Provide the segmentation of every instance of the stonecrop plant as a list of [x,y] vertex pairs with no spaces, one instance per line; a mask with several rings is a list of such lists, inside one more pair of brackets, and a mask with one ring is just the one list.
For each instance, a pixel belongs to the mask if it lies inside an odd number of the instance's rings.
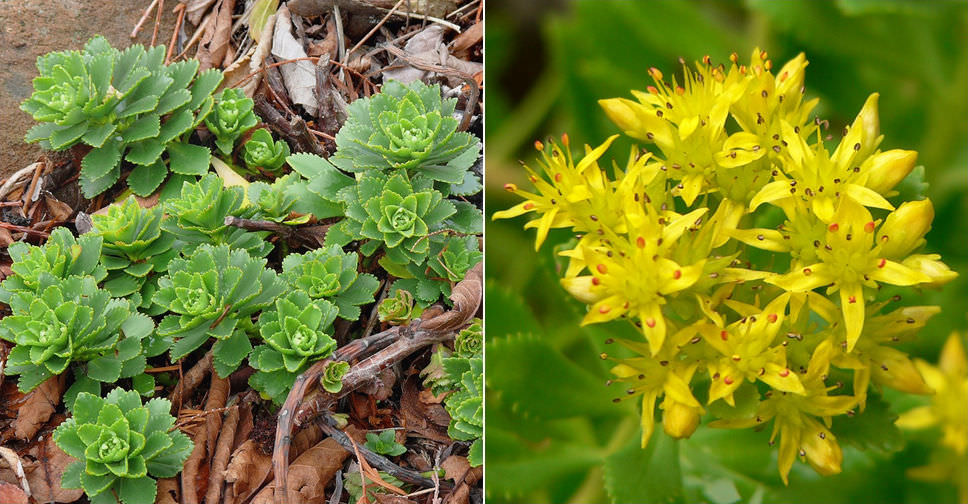
[[[443,100],[439,86],[429,86],[418,80],[407,86],[395,80],[385,83],[379,94],[354,101],[348,108],[347,120],[336,136],[337,151],[330,160],[338,167],[349,172],[405,170],[409,175],[419,174],[435,181],[459,186],[475,176],[468,170],[480,156],[480,142],[470,133],[457,131],[459,123],[453,116],[457,99]],[[480,189],[479,182],[472,193]]]
[[58,51],[40,56],[37,61],[39,76],[33,80],[34,92],[20,107],[38,122],[26,135],[26,142],[39,142],[44,148],[57,151],[82,143],[93,149],[83,157],[80,180],[84,195],[90,198],[103,192],[120,179],[122,159],[136,165],[127,179],[128,188],[144,197],[154,191],[170,172],[186,175],[201,175],[209,169],[210,152],[206,147],[187,143],[186,138],[206,118],[213,106],[212,94],[222,81],[222,73],[216,69],[198,73],[199,61],[192,60],[164,65],[165,46],[157,46],[146,50],[142,45],[134,45],[122,51],[111,47],[105,38],[98,36],[91,39],[82,51]]
[[143,405],[138,393],[116,388],[104,398],[84,392],[79,394],[72,410],[72,415],[54,431],[54,440],[58,447],[77,460],[65,469],[61,481],[63,488],[81,488],[93,504],[121,503],[126,504],[149,504],[154,502],[157,491],[157,478],[171,478],[181,471],[182,465],[192,451],[193,443],[186,435],[173,427],[175,419],[170,413],[171,403],[166,399],[153,399]]
[[582,325],[626,320],[636,329],[627,339],[616,340],[631,357],[613,357],[614,385],[622,388],[622,397],[640,400],[643,449],[653,433],[658,402],[664,431],[674,438],[690,437],[704,417],[711,428],[759,428],[772,422],[771,444],[778,441],[778,469],[785,484],[797,457],[824,475],[839,473],[844,455],[831,427],[833,417],[863,415],[873,385],[915,394],[931,394],[924,366],[915,365],[896,343],[911,340],[937,311],[936,307],[898,305],[907,289],[938,287],[957,276],[936,255],[921,251],[934,214],[931,202],[919,195],[900,194],[897,185],[914,170],[917,153],[901,149],[882,150],[875,92],[836,144],[826,142],[825,122],[811,115],[819,100],[804,100],[805,55],[799,55],[774,73],[766,52],[756,49],[746,65],[734,53],[729,64],[714,64],[708,57],[668,79],[656,68],[648,70],[654,84],[632,93],[635,99],[611,98],[598,103],[623,133],[645,145],[633,148],[626,160],[603,162],[614,137],[574,158],[568,137],[535,145],[540,154],[537,168],[526,166],[535,192],[504,186],[525,200],[493,218],[532,217],[524,227],[536,229],[535,249],[539,249],[552,228],[568,228],[575,236],[556,250],[563,259],[561,286],[588,307]]

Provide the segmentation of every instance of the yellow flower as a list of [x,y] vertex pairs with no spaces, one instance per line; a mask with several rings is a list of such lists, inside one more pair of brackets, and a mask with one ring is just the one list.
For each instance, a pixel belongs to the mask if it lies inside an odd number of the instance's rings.
[[928,384],[935,392],[932,403],[928,405],[917,407],[902,414],[896,423],[899,427],[909,429],[920,429],[939,425],[944,433],[941,444],[950,448],[959,454],[968,453],[968,392],[968,364],[961,338],[957,333],[952,333],[942,349],[938,367],[919,359],[914,362]]
[[707,209],[699,209],[683,216],[670,211],[658,212],[649,203],[632,201],[623,213],[627,223],[628,235],[610,234],[604,238],[589,234],[575,250],[561,253],[571,258],[572,265],[561,282],[564,288],[579,300],[591,305],[581,325],[603,322],[626,316],[636,321],[651,346],[651,355],[657,354],[665,341],[667,322],[662,310],[667,298],[695,284],[703,270],[705,259],[683,266],[668,257],[679,238]]
[[797,205],[808,208],[823,221],[829,223],[834,216],[840,200],[847,199],[868,207],[892,210],[892,206],[879,191],[886,192],[913,169],[916,153],[912,151],[875,152],[881,140],[877,107],[878,94],[874,93],[869,98],[834,152],[830,154],[820,139],[812,146],[808,145],[799,127],[781,120],[781,138],[786,147],[786,155],[782,158],[783,171],[776,174],[776,180],[764,186],[749,204],[751,212],[764,203],[772,203],[778,206]]
[[968,365],[961,335],[952,332],[943,348],[937,367],[919,359],[915,362],[928,384],[935,392],[931,404],[917,407],[902,414],[895,424],[904,429],[920,429],[939,426],[943,434],[940,447],[932,454],[931,463],[925,466],[909,469],[907,474],[912,478],[930,481],[954,481],[959,488],[959,502],[968,504],[968,403]]
[[[642,431],[641,447],[645,448],[654,430],[655,422],[654,415],[655,405],[659,396],[666,395],[661,408],[665,411],[664,422],[669,422],[664,431],[675,437],[688,437],[695,428],[699,416],[705,411],[693,395],[689,384],[698,366],[696,362],[678,359],[672,360],[678,350],[667,350],[655,357],[650,356],[651,350],[642,343],[626,340],[617,340],[620,344],[645,356],[618,360],[619,364],[613,367],[611,371],[618,378],[612,381],[620,383],[627,387],[625,391],[628,398],[642,394],[642,412],[641,421]],[[688,341],[693,333],[686,329],[678,333],[674,339]]]
[[827,294],[839,291],[846,333],[847,351],[851,351],[859,338],[864,324],[865,312],[864,286],[875,290],[879,283],[906,286],[933,281],[922,267],[917,269],[888,259],[881,253],[885,235],[889,243],[891,235],[901,232],[902,221],[898,219],[880,226],[865,208],[849,199],[844,199],[828,227],[823,240],[817,242],[817,252],[818,262],[786,274],[765,279],[770,283],[791,292],[805,292],[828,285]]
[[[830,341],[823,341],[816,349],[811,357],[806,373],[799,379],[805,390],[803,395],[772,391],[767,394],[767,400],[761,401],[756,414],[752,418],[733,420],[717,420],[709,424],[713,427],[730,428],[745,428],[757,426],[773,418],[774,422],[771,444],[780,436],[778,467],[783,482],[788,485],[788,474],[798,454],[818,472],[824,476],[841,472],[842,452],[834,436],[829,430],[830,417],[847,413],[856,403],[854,396],[828,396],[827,392],[835,387],[827,387],[824,382],[829,369],[830,356],[832,349]],[[818,416],[825,422],[817,421]]]
[[789,294],[782,294],[772,301],[760,312],[747,316],[727,326],[706,323],[698,324],[698,330],[706,342],[722,355],[717,359],[706,361],[712,380],[709,393],[709,403],[721,398],[734,407],[733,392],[746,380],[753,382],[759,380],[769,385],[775,390],[803,395],[805,391],[796,374],[787,367],[785,350],[784,346],[772,346],[778,331],[783,325]]
[[563,136],[564,149],[556,143],[551,142],[550,151],[540,142],[536,142],[536,148],[541,152],[542,158],[540,162],[543,174],[539,174],[526,165],[530,180],[538,190],[538,194],[520,190],[513,184],[506,184],[505,189],[522,197],[525,201],[509,209],[493,213],[492,219],[511,218],[533,212],[541,216],[526,223],[525,228],[536,228],[535,251],[539,249],[551,228],[572,227],[577,231],[585,232],[597,228],[601,219],[607,222],[617,219],[620,214],[610,203],[616,200],[612,194],[612,184],[598,166],[597,162],[618,135],[614,135],[594,149],[586,145],[586,155],[576,165],[568,148],[567,136]]

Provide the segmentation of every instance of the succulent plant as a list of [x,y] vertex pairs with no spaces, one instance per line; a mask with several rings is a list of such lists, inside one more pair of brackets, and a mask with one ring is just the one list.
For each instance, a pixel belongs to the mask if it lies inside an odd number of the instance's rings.
[[119,179],[122,159],[137,166],[127,178],[127,184],[136,194],[146,195],[154,191],[170,171],[187,175],[200,175],[209,169],[210,152],[203,147],[188,144],[182,141],[211,111],[213,103],[211,95],[222,80],[222,73],[216,69],[198,73],[199,62],[194,60],[164,65],[165,46],[157,46],[147,50],[142,45],[134,45],[122,51],[112,48],[105,38],[98,36],[91,39],[82,51],[64,51],[48,53],[37,58],[37,67],[40,75],[33,80],[34,92],[20,107],[40,122],[26,134],[26,142],[40,142],[43,147],[52,150],[63,150],[82,143],[93,148],[82,160],[81,186],[85,196],[92,197],[108,189]]
[[297,174],[293,173],[276,179],[271,185],[263,182],[253,182],[248,185],[248,198],[255,206],[253,218],[291,225],[297,225],[309,222],[311,215],[299,213],[293,215],[294,209],[298,202],[299,194],[290,190],[291,186],[298,184],[305,185],[306,181]]
[[463,358],[482,357],[483,353],[483,321],[479,318],[474,318],[470,326],[460,331],[455,338],[454,346],[456,355]]
[[296,201],[293,210],[303,214],[311,214],[320,219],[335,217],[342,217],[344,213],[344,206],[336,197],[337,193],[345,187],[356,184],[355,180],[342,173],[327,160],[316,155],[305,153],[297,153],[287,157],[286,161],[293,170],[301,179],[294,176],[292,180],[285,185],[285,193]]
[[368,98],[357,99],[349,105],[347,120],[336,135],[337,151],[330,160],[339,168],[352,172],[405,170],[412,175],[420,174],[430,179],[450,184],[461,184],[468,177],[474,177],[468,170],[479,157],[481,143],[471,134],[457,131],[458,122],[453,116],[457,99],[442,100],[439,86],[428,86],[418,80],[408,86],[396,81],[388,81],[383,86],[381,92]]
[[226,88],[216,96],[214,108],[211,114],[205,118],[205,125],[216,137],[216,145],[220,153],[224,155],[230,155],[234,149],[235,141],[244,133],[255,126],[259,120],[253,111],[254,103],[252,99],[247,97],[242,90],[233,88]]
[[261,128],[253,132],[250,138],[244,145],[243,159],[249,169],[255,172],[260,168],[267,172],[275,174],[285,163],[286,159],[290,154],[289,146],[284,140],[274,141],[268,130]]
[[178,249],[174,247],[175,236],[161,228],[163,216],[162,206],[143,208],[132,195],[122,203],[109,206],[106,214],[92,215],[93,233],[103,239],[101,263],[109,271],[103,287],[114,297],[129,297],[134,306],[146,309],[151,306],[151,297],[157,286],[157,274],[167,271],[168,262],[178,254]]
[[455,383],[455,391],[444,399],[444,407],[452,419],[448,427],[448,435],[455,440],[466,441],[473,441],[469,449],[468,460],[472,466],[477,466],[483,463],[483,445],[481,439],[483,435],[483,360],[478,357],[468,359],[458,358],[444,359],[444,366],[451,378]]
[[265,260],[252,257],[243,250],[231,249],[227,245],[214,246],[206,244],[197,248],[189,257],[174,259],[169,265],[168,274],[159,279],[159,287],[152,300],[170,312],[158,326],[158,335],[167,338],[176,338],[171,349],[171,360],[177,360],[203,345],[210,337],[215,339],[213,364],[219,375],[225,377],[236,369],[252,348],[246,332],[252,330],[251,315],[272,304],[273,300],[285,291],[285,283],[271,270],[265,268]]
[[302,254],[289,254],[283,261],[283,278],[294,288],[303,290],[313,299],[325,299],[335,304],[339,309],[339,317],[349,320],[357,320],[360,315],[360,306],[374,301],[374,292],[379,288],[380,282],[371,274],[357,272],[358,257],[356,253],[346,253],[337,245],[331,245]]
[[162,228],[171,233],[185,244],[181,252],[187,256],[200,245],[208,243],[217,245],[226,244],[235,248],[244,249],[254,256],[265,257],[272,249],[273,245],[265,240],[266,232],[250,232],[240,228],[226,225],[225,218],[230,215],[239,216],[248,216],[251,208],[244,208],[244,190],[238,186],[225,187],[223,180],[214,173],[210,173],[201,178],[198,182],[184,182],[179,197],[168,200],[164,205],[168,216],[162,223]]
[[452,282],[460,282],[468,270],[483,259],[483,255],[479,248],[479,242],[476,236],[467,237],[451,237],[444,245],[439,254],[431,258],[428,263],[432,270],[441,277]]
[[82,488],[92,504],[152,504],[158,492],[156,478],[175,477],[193,449],[193,443],[187,436],[173,427],[175,419],[170,413],[171,403],[166,399],[153,399],[142,405],[139,393],[116,388],[103,399],[86,391],[79,394],[73,408],[72,416],[58,426],[53,435],[55,443],[70,456],[79,459],[64,470],[60,484],[65,488]]
[[366,433],[366,438],[365,447],[378,454],[393,456],[397,456],[401,455],[407,451],[406,447],[396,441],[396,431],[393,429],[387,429],[377,433],[370,432]]
[[346,218],[327,232],[327,243],[346,244],[353,240],[366,240],[359,249],[364,255],[370,256],[382,246],[386,254],[386,260],[401,265],[412,263],[420,264],[425,260],[430,247],[429,233],[443,228],[445,219],[456,212],[454,205],[434,189],[431,179],[416,177],[411,181],[404,172],[400,172],[388,177],[378,173],[361,176],[356,185],[341,189],[337,196],[346,206]]
[[378,307],[378,317],[380,321],[394,325],[402,325],[419,316],[422,310],[419,306],[415,304],[414,296],[409,290],[403,289],[393,289],[391,294],[385,298],[381,302]]
[[350,368],[350,363],[343,361],[333,361],[327,365],[321,378],[321,383],[324,389],[331,393],[339,393],[342,389],[342,378],[347,373]]
[[7,277],[0,285],[0,302],[9,304],[11,296],[17,292],[39,293],[41,276],[50,275],[59,278],[87,275],[92,276],[98,283],[106,277],[108,271],[98,262],[102,248],[102,239],[97,236],[88,235],[75,238],[67,228],[59,227],[52,231],[46,243],[40,247],[21,242],[12,243],[7,250],[12,260],[11,269],[14,275]]
[[264,311],[259,320],[259,328],[264,344],[254,347],[249,362],[257,371],[250,379],[250,384],[264,395],[279,403],[284,401],[297,376],[308,368],[311,363],[329,356],[336,347],[336,341],[330,336],[332,324],[336,317],[338,309],[330,302],[323,300],[313,300],[302,290],[293,290],[283,297],[276,299],[273,307]]
[[94,278],[90,276],[72,276],[62,279],[46,273],[40,277],[37,292],[23,291],[14,293],[8,301],[12,314],[0,320],[0,338],[16,344],[10,353],[4,373],[20,376],[18,387],[25,392],[31,390],[51,376],[63,373],[72,362],[87,362],[86,376],[101,382],[113,382],[122,377],[131,377],[144,371],[146,361],[141,342],[154,330],[154,325],[147,317],[132,312],[126,300],[112,299],[108,292],[97,288]]

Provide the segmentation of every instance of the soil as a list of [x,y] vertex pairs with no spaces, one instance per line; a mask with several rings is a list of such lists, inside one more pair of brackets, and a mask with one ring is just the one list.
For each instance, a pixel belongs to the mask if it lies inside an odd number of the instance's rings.
[[[131,40],[130,33],[151,1],[145,0],[1,0],[0,6],[0,120],[0,178],[3,178],[36,160],[42,150],[37,146],[24,143],[22,138],[34,122],[29,115],[19,110],[19,104],[32,93],[32,80],[36,74],[35,60],[39,55],[56,50],[80,49],[91,36],[98,34],[105,35],[115,47],[124,47],[132,43],[150,44],[154,23],[153,18],[146,22],[137,38]],[[165,9],[158,35],[157,44],[168,44],[175,18],[170,9],[178,3],[169,0]]]

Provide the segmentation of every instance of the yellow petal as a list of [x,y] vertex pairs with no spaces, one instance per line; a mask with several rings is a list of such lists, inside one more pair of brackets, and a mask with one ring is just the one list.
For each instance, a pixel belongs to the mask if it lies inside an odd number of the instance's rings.
[[801,438],[801,446],[808,462],[819,474],[827,476],[840,473],[843,457],[841,449],[834,435],[816,421],[810,421]]
[[621,296],[617,295],[613,295],[599,301],[592,305],[581,322],[582,326],[595,323],[607,322],[619,317],[628,311],[625,307],[626,300]]
[[659,289],[659,293],[665,295],[687,289],[697,282],[702,273],[703,266],[705,263],[705,259],[693,265],[683,267],[678,265],[673,261],[663,258],[659,258],[657,266],[659,269],[662,279],[662,283]]
[[777,390],[806,396],[806,392],[797,374],[785,366],[781,366],[775,363],[769,362],[764,365],[765,372],[761,375],[757,375],[757,378]]
[[962,377],[968,374],[968,360],[966,360],[966,353],[961,338],[957,333],[953,332],[949,336],[941,352],[939,363],[939,367],[942,371],[950,376],[958,377]]
[[855,201],[867,207],[885,209],[890,210],[894,209],[893,205],[878,193],[866,187],[856,184],[846,184],[846,192],[849,197]]
[[842,285],[840,290],[841,308],[843,312],[846,334],[847,348],[847,352],[851,352],[860,336],[864,325],[865,309],[865,302],[863,298],[863,286],[859,284],[846,284]]
[[602,144],[587,152],[575,167],[576,172],[581,173],[599,159],[619,135],[612,135],[605,140]]
[[[722,399],[731,406],[735,406],[733,392],[741,386],[745,378],[744,374],[730,365],[721,363],[716,365],[709,364],[709,370],[714,376],[711,380],[708,402],[710,404],[716,400]],[[719,377],[715,378],[716,373]]]
[[800,441],[800,431],[790,426],[783,426],[780,432],[781,439],[780,439],[778,455],[778,469],[785,486],[789,484],[788,479],[788,475],[796,458],[799,449]]
[[822,263],[817,263],[787,274],[776,276],[766,278],[766,282],[791,292],[804,292],[812,290],[819,287],[831,284],[836,279],[829,273],[829,267]]
[[870,349],[870,357],[873,362],[872,373],[875,382],[886,385],[898,390],[912,394],[928,395],[933,393],[932,389],[928,387],[920,373],[914,364],[905,353],[890,347],[880,346]]
[[597,288],[593,283],[594,276],[589,275],[567,278],[560,279],[561,284],[566,291],[581,302],[587,304],[592,304],[597,302],[602,299],[604,293],[602,288]]
[[873,280],[878,282],[901,286],[908,286],[923,283],[931,282],[932,278],[926,274],[899,263],[883,259],[879,259],[874,261],[876,264],[868,275]]
[[655,356],[661,348],[665,340],[666,332],[666,323],[661,310],[661,306],[657,303],[653,303],[640,310],[640,319],[643,333],[650,346],[652,356]]
[[535,251],[538,251],[545,240],[557,213],[559,210],[556,206],[545,213],[538,219],[532,220],[525,224],[524,228],[537,228],[537,233],[535,239]]
[[654,413],[656,398],[657,396],[655,392],[648,392],[643,394],[642,407],[642,414],[641,421],[642,431],[641,448],[645,449],[654,430]]
[[930,278],[929,286],[940,286],[958,277],[958,273],[951,271],[949,267],[939,260],[940,256],[936,254],[928,254],[924,255],[918,254],[909,257],[903,261],[903,265],[921,272]]
[[680,195],[687,206],[691,206],[695,200],[702,191],[703,185],[705,180],[703,176],[699,174],[689,174],[681,180],[680,184],[683,186],[680,192]]
[[495,212],[492,215],[492,220],[511,218],[513,218],[532,211],[536,208],[534,203],[530,201],[524,201],[508,209]]
[[737,229],[730,232],[730,236],[737,239],[742,242],[757,248],[777,252],[787,252],[791,249],[788,244],[790,240],[784,240],[782,235],[779,231],[771,229],[755,228],[751,229]]
[[903,429],[917,430],[927,428],[937,424],[939,419],[935,414],[931,406],[925,405],[916,407],[901,414],[894,424]]
[[664,431],[671,437],[675,439],[684,439],[690,437],[695,431],[699,423],[700,418],[700,414],[697,408],[687,406],[676,401],[671,401],[667,398],[663,403],[664,409],[663,418],[662,422]]
[[664,242],[670,243],[678,240],[686,228],[694,225],[696,221],[708,211],[708,208],[702,207],[683,215],[672,213],[673,218],[665,217],[669,221],[664,227],[662,231],[662,238]]
[[680,140],[686,140],[696,129],[699,123],[699,116],[695,115],[685,119],[680,122],[678,129]]
[[771,203],[778,200],[790,197],[790,187],[788,181],[779,180],[767,184],[761,188],[758,192],[751,200],[749,206],[749,211],[753,213],[762,203]]
[[825,196],[821,197],[820,196],[812,198],[811,207],[815,215],[824,223],[829,223],[835,217],[835,198]]

